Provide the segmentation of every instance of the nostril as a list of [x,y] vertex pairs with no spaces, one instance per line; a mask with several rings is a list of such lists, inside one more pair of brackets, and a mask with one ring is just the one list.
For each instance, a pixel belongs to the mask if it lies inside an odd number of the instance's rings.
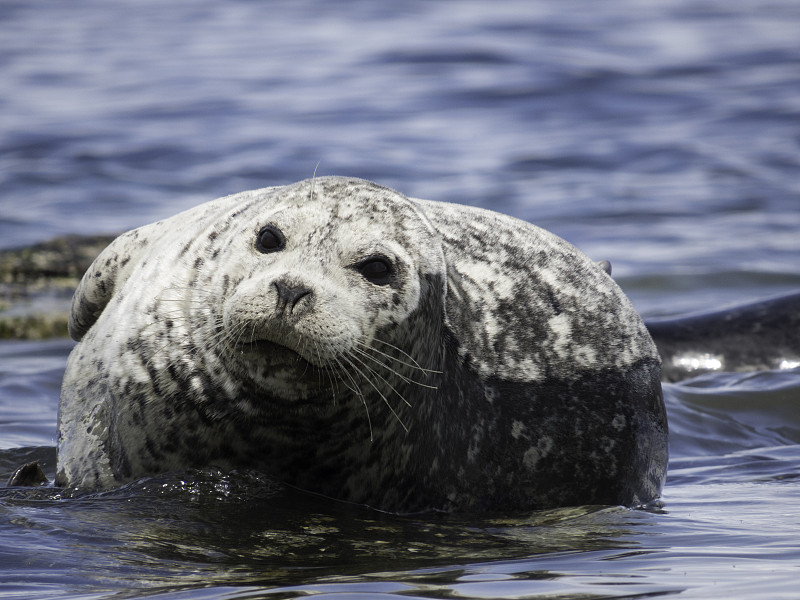
[[289,308],[290,313],[301,299],[312,294],[312,292],[308,287],[301,285],[291,284],[281,281],[274,281],[273,285],[276,289],[279,300],[284,305]]

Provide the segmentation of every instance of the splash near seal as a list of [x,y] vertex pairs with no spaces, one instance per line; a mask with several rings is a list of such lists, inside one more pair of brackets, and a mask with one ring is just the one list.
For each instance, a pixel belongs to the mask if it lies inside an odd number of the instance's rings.
[[639,505],[659,496],[667,464],[667,426],[660,384],[660,357],[641,319],[606,270],[560,238],[533,225],[491,211],[409,198],[377,184],[352,178],[327,177],[227,196],[120,236],[104,250],[84,276],[74,296],[69,331],[78,342],[67,363],[59,409],[57,485],[103,490],[142,476],[197,467],[259,470],[287,484],[338,499],[398,512],[428,510],[497,511],[583,504]]

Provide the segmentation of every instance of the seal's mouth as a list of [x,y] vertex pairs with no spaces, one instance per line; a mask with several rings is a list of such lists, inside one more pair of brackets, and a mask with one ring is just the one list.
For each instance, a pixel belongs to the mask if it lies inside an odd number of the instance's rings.
[[236,349],[243,354],[250,356],[254,356],[271,364],[277,365],[296,366],[304,368],[315,367],[315,365],[291,348],[275,342],[263,339],[246,342],[242,342],[236,345]]
[[247,349],[261,353],[279,356],[284,355],[294,357],[299,357],[298,353],[283,345],[265,339],[261,339],[239,344],[242,349]]

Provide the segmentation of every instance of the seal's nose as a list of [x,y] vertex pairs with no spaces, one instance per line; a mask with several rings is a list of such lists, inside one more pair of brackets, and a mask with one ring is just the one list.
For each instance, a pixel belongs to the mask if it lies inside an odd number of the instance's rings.
[[308,299],[313,294],[312,290],[305,286],[286,282],[279,280],[275,280],[272,285],[276,288],[278,298],[277,309],[280,314],[288,311],[289,315],[293,313],[298,303],[304,298]]

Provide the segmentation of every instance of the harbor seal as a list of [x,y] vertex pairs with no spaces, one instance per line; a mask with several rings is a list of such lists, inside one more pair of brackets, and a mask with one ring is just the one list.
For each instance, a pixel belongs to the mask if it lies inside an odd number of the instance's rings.
[[120,236],[101,253],[84,276],[73,298],[69,330],[78,343],[68,359],[59,407],[57,485],[105,489],[142,476],[197,467],[259,470],[286,484],[334,498],[389,511],[502,511],[585,504],[641,505],[659,496],[667,464],[667,425],[660,383],[660,359],[642,320],[605,270],[560,238],[526,222],[478,208],[407,198],[392,190],[360,179],[327,177],[227,196]]

